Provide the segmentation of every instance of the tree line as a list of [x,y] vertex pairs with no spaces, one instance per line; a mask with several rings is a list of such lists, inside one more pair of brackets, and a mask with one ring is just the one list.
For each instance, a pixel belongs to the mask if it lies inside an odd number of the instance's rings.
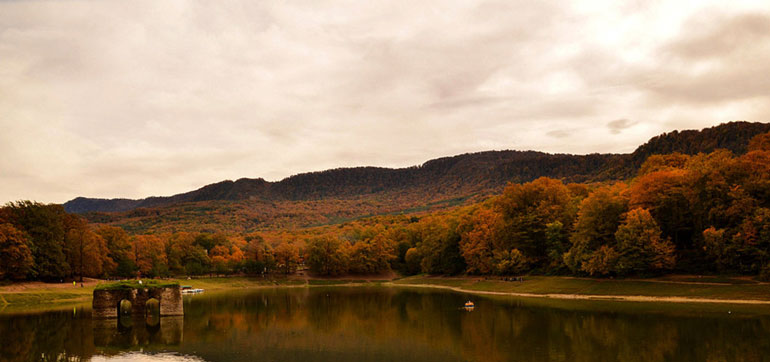
[[0,209],[0,278],[54,280],[66,278],[189,275],[243,273],[293,273],[302,263],[317,275],[374,274],[394,270],[403,273],[502,275],[535,274],[606,276],[652,275],[666,272],[747,274],[770,278],[770,133],[753,137],[746,153],[738,156],[724,149],[689,156],[677,153],[649,156],[633,179],[613,183],[568,183],[545,177],[523,184],[509,184],[501,194],[474,204],[437,212],[372,217],[337,225],[233,235],[183,232],[134,235],[112,225],[88,224],[82,217],[66,213],[60,205],[47,205],[26,201],[11,203]]
[[159,277],[174,275],[228,274],[237,272],[268,273],[276,271],[293,272],[301,261],[298,248],[292,244],[283,243],[274,248],[266,243],[259,235],[229,236],[223,234],[179,232],[155,235],[150,234],[130,235],[123,229],[108,225],[90,225],[78,215],[66,213],[60,205],[48,205],[27,201],[21,201],[8,204],[0,210],[0,279],[58,281],[66,279],[80,280],[84,277],[125,278],[140,276]]

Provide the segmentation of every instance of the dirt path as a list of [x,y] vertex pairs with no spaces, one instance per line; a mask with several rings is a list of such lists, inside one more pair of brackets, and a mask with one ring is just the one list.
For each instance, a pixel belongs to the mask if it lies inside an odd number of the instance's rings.
[[692,303],[709,303],[732,304],[743,304],[770,305],[770,300],[723,299],[676,297],[643,296],[637,295],[592,295],[570,294],[558,294],[554,293],[546,294],[507,292],[482,291],[465,289],[456,287],[426,284],[406,284],[384,283],[384,286],[429,288],[450,290],[458,292],[474,294],[523,297],[546,298],[572,300],[596,300],[619,301],[644,302]]

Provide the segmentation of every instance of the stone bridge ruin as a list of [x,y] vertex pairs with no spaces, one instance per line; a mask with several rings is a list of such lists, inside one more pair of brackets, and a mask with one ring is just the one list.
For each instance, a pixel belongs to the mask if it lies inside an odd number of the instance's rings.
[[160,316],[180,316],[184,315],[181,289],[178,285],[172,286],[142,286],[138,284],[134,287],[124,285],[95,289],[93,293],[93,318],[118,318],[121,314],[126,315],[130,314],[134,318],[146,318],[152,313],[156,313]]

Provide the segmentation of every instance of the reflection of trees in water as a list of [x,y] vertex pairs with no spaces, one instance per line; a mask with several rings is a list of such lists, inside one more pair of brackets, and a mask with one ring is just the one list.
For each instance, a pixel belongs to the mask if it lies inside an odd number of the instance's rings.
[[91,319],[89,314],[80,310],[75,313],[68,311],[47,312],[41,314],[0,316],[0,334],[5,342],[0,344],[0,361],[28,361],[32,360],[55,361],[75,361],[88,360],[97,353],[115,354],[134,347],[177,344],[181,342],[183,321],[181,317],[163,317],[160,321],[160,326],[156,328],[147,328],[138,321],[132,321],[132,328],[119,328],[119,319]]
[[37,360],[50,361],[69,360],[73,361],[88,360],[95,350],[92,341],[92,332],[90,319],[73,316],[73,311],[60,311],[41,314],[27,315],[0,316],[0,335],[3,339],[3,343],[0,343],[0,360],[6,361],[22,361]]
[[[232,334],[223,333],[241,325],[253,332],[249,337],[256,350],[273,347],[288,349],[315,348],[342,349],[361,344],[398,340],[410,345],[446,352],[466,360],[507,361],[513,356],[522,361],[560,360],[569,361],[619,360],[630,361],[707,360],[707,356],[723,360],[751,359],[751,353],[770,352],[770,345],[764,342],[755,347],[757,337],[766,335],[770,328],[767,318],[733,320],[720,317],[674,317],[663,314],[635,314],[631,312],[589,312],[501,303],[480,299],[474,312],[469,313],[458,310],[466,297],[449,293],[435,292],[350,289],[304,291],[300,299],[278,294],[259,297],[270,300],[254,309],[251,304],[240,301],[219,301],[222,317],[239,323],[209,324],[210,330],[191,327],[185,333],[186,341],[200,347],[204,344],[232,342]],[[209,318],[219,318],[218,311]],[[259,330],[252,329],[254,325],[263,327]]]
[[158,328],[147,328],[143,325],[121,330],[117,319],[92,321],[89,316],[73,315],[72,311],[20,316],[0,316],[0,333],[7,342],[0,345],[0,359],[13,361],[38,360],[41,355],[50,360],[69,358],[73,360],[86,359],[97,352],[111,354],[142,346],[145,350],[170,349],[197,354],[209,360],[226,360],[235,356],[253,357],[267,356],[277,360],[299,358],[309,361],[335,358],[339,361],[362,359],[369,360],[396,356],[402,360],[424,360],[543,361],[614,361],[690,361],[761,360],[770,353],[770,340],[764,338],[770,331],[770,317],[743,318],[710,314],[702,317],[628,312],[593,312],[525,305],[512,301],[500,302],[476,297],[476,308],[472,313],[458,309],[468,296],[450,293],[423,291],[400,291],[389,289],[338,289],[278,290],[232,296],[200,298],[186,306],[186,316],[168,324],[164,316]]
[[115,319],[96,319],[92,321],[93,331],[93,344],[99,347],[104,347],[104,351],[113,352],[135,349],[134,347],[144,347],[177,345],[182,342],[182,337],[184,321],[183,317],[175,316],[167,316],[151,320],[157,324],[148,324],[140,319],[123,318]]

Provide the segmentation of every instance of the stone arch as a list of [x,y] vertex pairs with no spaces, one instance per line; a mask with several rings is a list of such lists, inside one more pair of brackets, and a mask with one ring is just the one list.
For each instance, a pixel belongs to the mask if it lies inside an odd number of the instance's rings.
[[144,313],[145,321],[147,326],[158,326],[160,322],[160,301],[155,298],[149,298],[145,303],[145,309]]
[[130,299],[123,298],[125,299],[120,299],[117,304],[117,306],[118,316],[131,315],[133,310],[133,304]]
[[154,298],[149,298],[145,303],[145,317],[147,317],[151,315],[160,315],[160,302],[158,299]]

